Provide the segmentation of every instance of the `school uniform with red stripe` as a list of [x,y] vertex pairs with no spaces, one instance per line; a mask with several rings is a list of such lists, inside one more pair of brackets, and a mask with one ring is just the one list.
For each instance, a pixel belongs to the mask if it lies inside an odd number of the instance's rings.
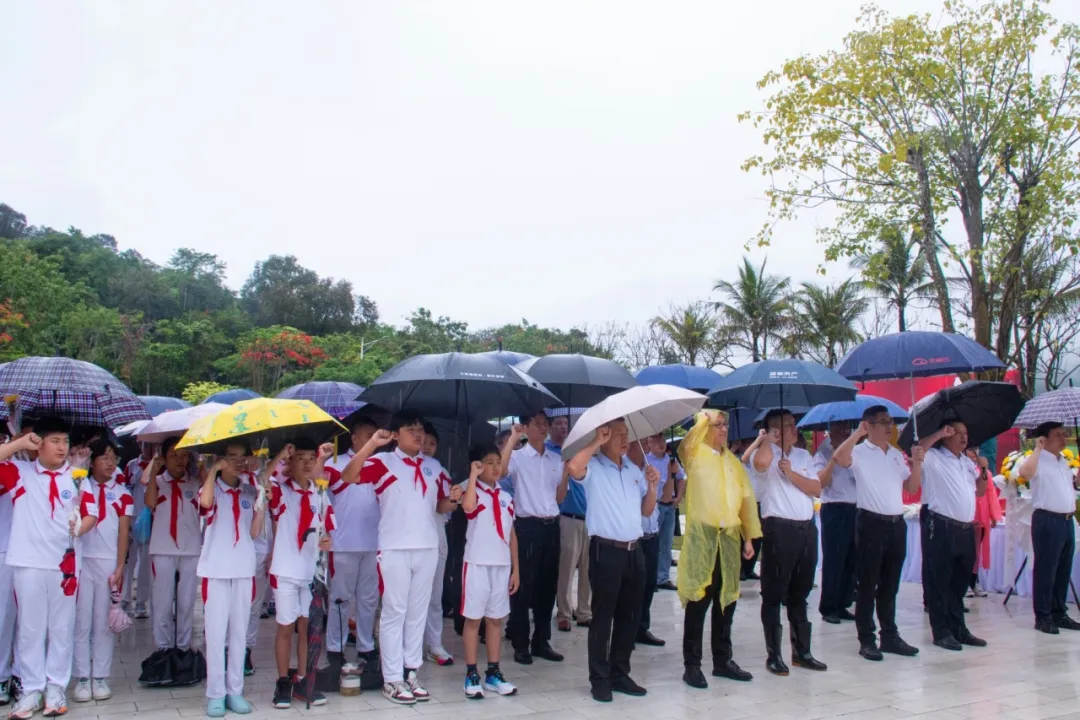
[[[122,597],[125,602],[131,602],[133,590],[135,593],[135,602],[144,604],[149,602],[152,579],[150,568],[149,544],[138,544],[133,541],[129,547],[128,560],[125,569]],[[125,468],[124,476],[133,499],[133,518],[138,518],[145,505],[145,487],[141,481],[143,474],[151,462],[140,457],[130,461]]]
[[[270,584],[274,593],[277,623],[281,625],[290,625],[300,617],[308,617],[311,599],[310,587],[318,558],[318,533],[314,532],[318,502],[313,482],[305,490],[291,477],[281,475],[273,482],[269,510],[275,525],[274,549],[270,572]],[[333,507],[328,505],[323,523],[326,532],[332,532],[336,527]]]
[[500,620],[510,613],[509,583],[512,567],[510,545],[514,511],[513,500],[497,486],[491,487],[477,483],[477,505],[471,513],[467,513],[468,522],[463,569],[461,615],[469,619],[491,618]]
[[[165,471],[152,481],[157,482],[158,500],[154,513],[150,543],[152,582],[152,619],[154,640],[159,649],[175,647],[188,650],[191,646],[194,611],[198,584],[197,569],[202,543],[198,494],[201,486],[200,482],[186,475],[175,479]],[[179,572],[179,583],[174,597],[175,574]],[[173,617],[174,599],[176,607],[175,627]]]

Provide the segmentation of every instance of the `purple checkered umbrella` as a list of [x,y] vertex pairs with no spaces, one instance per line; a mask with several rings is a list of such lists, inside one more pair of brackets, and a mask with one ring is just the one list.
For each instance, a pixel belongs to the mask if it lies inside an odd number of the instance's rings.
[[357,396],[364,391],[364,388],[353,383],[332,381],[312,381],[289,387],[275,396],[281,399],[308,400],[330,415],[340,419],[364,407],[367,403],[356,400]]
[[1020,428],[1035,428],[1046,422],[1057,422],[1069,425],[1075,425],[1080,423],[1080,388],[1065,388],[1042,394],[1028,401],[1014,422],[1014,426]]
[[15,405],[18,415],[56,415],[75,425],[114,428],[131,422],[150,418],[145,405],[120,381],[110,373],[91,363],[60,357],[25,357],[0,367],[0,396],[16,396]]

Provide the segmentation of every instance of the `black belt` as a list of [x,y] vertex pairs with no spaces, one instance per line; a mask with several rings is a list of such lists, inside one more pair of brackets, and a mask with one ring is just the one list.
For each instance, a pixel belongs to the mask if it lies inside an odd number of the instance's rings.
[[1047,510],[1041,509],[1035,509],[1032,513],[1042,513],[1058,518],[1066,520],[1071,520],[1075,514],[1071,512],[1069,513],[1059,513]]
[[658,504],[662,506],[670,507],[674,505],[674,501],[666,502],[662,501],[658,501]]
[[650,540],[657,537],[659,533],[646,533],[648,534],[643,534],[643,535],[640,540],[642,541],[649,540]]
[[584,521],[586,516],[572,513],[563,512],[560,516],[570,518],[572,519]]
[[864,509],[858,509],[858,515],[864,515],[871,519],[878,520],[884,522],[894,523],[903,521],[903,515],[887,515],[878,513]]
[[534,517],[536,516],[520,517],[516,518],[516,522],[533,522],[548,525],[557,523],[559,520],[559,515],[549,517]]
[[813,525],[813,520],[795,520],[779,517],[770,516],[763,518],[763,522],[766,521],[794,527],[804,528]]
[[934,521],[939,519],[947,524],[964,530],[971,529],[975,523],[971,522],[962,522],[928,509],[929,520]]
[[629,542],[612,540],[607,538],[597,536],[593,536],[592,539],[600,544],[623,550],[631,551],[636,547],[640,540],[630,541]]

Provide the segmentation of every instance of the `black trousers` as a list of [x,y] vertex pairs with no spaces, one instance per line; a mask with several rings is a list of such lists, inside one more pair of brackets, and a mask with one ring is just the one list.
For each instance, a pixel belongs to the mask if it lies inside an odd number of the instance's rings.
[[658,534],[651,537],[643,537],[640,543],[644,557],[644,568],[645,575],[642,607],[641,605],[639,629],[647,632],[651,626],[651,604],[657,588],[657,576],[660,540]]
[[[762,542],[762,538],[756,538],[751,541],[753,550],[753,554],[750,559],[742,558],[741,563],[741,579],[744,579],[752,575],[761,553]],[[760,503],[757,503],[758,515],[760,517],[761,508]]]
[[859,510],[857,514],[856,527],[858,586],[856,604],[856,624],[860,643],[873,641],[876,630],[873,617],[876,603],[877,614],[882,638],[899,636],[895,622],[896,600],[906,553],[906,523],[902,515],[890,516]]
[[[928,610],[929,606],[928,595],[929,580],[928,565],[924,557],[921,568],[921,582],[924,610]],[[929,508],[925,503],[920,506],[919,518],[921,543],[926,539],[927,523],[929,515]]]
[[699,600],[687,603],[684,616],[683,654],[685,668],[700,668],[703,655],[703,635],[705,619],[711,607],[711,646],[714,668],[722,666],[732,658],[731,630],[733,618],[737,603],[733,602],[725,608],[719,607],[719,597],[722,585],[722,572],[719,552],[718,551],[710,585],[706,589],[704,597]]
[[796,521],[772,517],[762,520],[763,539],[761,569],[761,618],[764,628],[780,627],[780,606],[786,605],[788,618],[793,627],[807,622],[807,598],[813,587],[818,557],[818,530],[813,521]]
[[829,503],[821,504],[822,583],[818,610],[822,616],[835,615],[851,606],[855,598],[856,574],[856,506],[852,503]]
[[450,519],[445,528],[447,535],[447,556],[443,590],[441,598],[444,615],[448,614],[456,619],[460,610],[462,569],[467,527],[468,522],[463,511],[459,507],[451,515]]
[[[518,542],[520,586],[518,592],[511,596],[511,611],[507,625],[507,633],[515,650],[528,650],[532,646],[548,644],[551,637],[551,620],[555,604],[558,579],[560,544],[560,529],[557,515],[554,519],[526,518],[515,518],[514,527]],[[530,610],[535,625],[530,642]]]
[[930,510],[922,527],[922,541],[924,588],[927,601],[933,638],[937,641],[950,636],[958,640],[966,631],[963,608],[963,603],[976,555],[974,526],[970,523],[960,523]]
[[645,556],[640,544],[629,550],[605,544],[597,537],[591,537],[589,549],[589,578],[593,593],[591,602],[592,618],[588,633],[588,661],[590,682],[594,685],[603,685],[621,677],[629,676],[630,659],[640,622],[641,605],[645,586]]
[[1034,510],[1031,529],[1034,559],[1033,574],[1033,603],[1036,619],[1061,620],[1067,613],[1068,594],[1075,549],[1075,538],[1072,515],[1053,513],[1043,510]]

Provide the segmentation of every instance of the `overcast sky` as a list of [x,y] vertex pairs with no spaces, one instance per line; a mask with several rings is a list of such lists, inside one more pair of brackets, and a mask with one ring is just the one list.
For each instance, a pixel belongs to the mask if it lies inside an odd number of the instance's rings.
[[[298,2],[219,0],[39,2],[4,0],[0,16],[1,139],[0,200],[25,213],[33,224],[106,233],[161,264],[181,245],[215,253],[228,263],[229,284],[239,288],[257,260],[269,254],[294,254],[322,275],[346,278],[378,303],[384,319],[398,324],[418,305],[479,327],[521,320],[554,326],[643,321],[672,304],[710,296],[716,278],[732,278],[746,242],[766,219],[763,181],[738,169],[742,160],[762,148],[759,133],[735,120],[740,111],[762,107],[755,81],[787,58],[834,48],[853,26],[861,0],[661,3],[556,1]],[[823,254],[814,241],[815,217],[783,227],[768,255],[771,270],[811,281]],[[932,0],[888,1],[893,12],[936,9]],[[1058,1],[1052,11],[1079,20],[1080,6]]]

